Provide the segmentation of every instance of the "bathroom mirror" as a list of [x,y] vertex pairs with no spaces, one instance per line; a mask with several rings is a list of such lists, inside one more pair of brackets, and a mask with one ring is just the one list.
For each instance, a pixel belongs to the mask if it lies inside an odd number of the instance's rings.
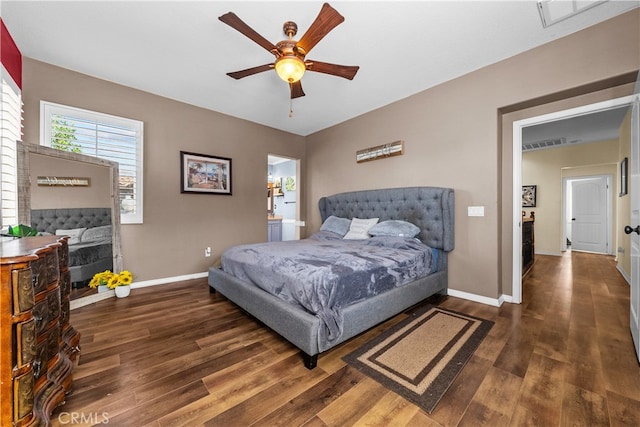
[[[111,207],[113,271],[118,272],[122,270],[122,261],[120,235],[120,222],[119,177],[118,163],[99,158],[76,153],[62,151],[39,145],[17,142],[18,192],[18,219],[21,224],[31,225],[31,209],[52,208],[100,207]],[[35,180],[40,176],[50,177],[52,171],[47,167],[60,163],[64,176],[70,178],[90,175],[93,170],[100,176],[105,176],[103,183],[93,182],[89,190],[91,195],[90,200],[68,198],[57,202],[58,206],[43,206],[40,194],[47,191],[46,185],[43,190]],[[63,188],[67,192],[74,191],[73,185]],[[93,203],[98,203],[102,206],[89,206]],[[93,200],[101,200],[101,202],[94,202]]]

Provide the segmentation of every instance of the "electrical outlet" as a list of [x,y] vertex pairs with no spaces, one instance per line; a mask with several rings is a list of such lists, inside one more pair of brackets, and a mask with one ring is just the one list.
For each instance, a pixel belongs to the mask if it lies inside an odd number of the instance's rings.
[[205,250],[205,257],[210,257],[211,255],[211,247],[206,247]]
[[468,209],[468,216],[480,216],[480,217],[484,216],[484,206],[469,206]]

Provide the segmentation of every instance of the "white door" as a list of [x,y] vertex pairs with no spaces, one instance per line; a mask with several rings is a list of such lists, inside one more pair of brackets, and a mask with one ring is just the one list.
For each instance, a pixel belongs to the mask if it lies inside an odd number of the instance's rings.
[[609,253],[608,247],[607,194],[607,176],[571,180],[571,249],[575,250],[602,253]]
[[630,182],[629,187],[631,211],[630,220],[631,226],[625,226],[625,233],[630,234],[631,252],[631,273],[630,296],[630,327],[637,358],[640,362],[640,120],[640,95],[636,94],[632,107],[631,134]]

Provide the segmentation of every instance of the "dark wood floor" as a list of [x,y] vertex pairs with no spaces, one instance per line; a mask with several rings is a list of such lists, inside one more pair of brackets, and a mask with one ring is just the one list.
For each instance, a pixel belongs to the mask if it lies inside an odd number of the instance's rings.
[[523,287],[524,304],[504,304],[499,308],[449,297],[439,304],[444,307],[493,320],[495,324],[431,416],[347,365],[340,358],[370,338],[403,318],[403,314],[319,357],[318,367],[310,371],[303,367],[298,351],[284,340],[243,313],[221,295],[210,296],[205,279],[132,290],[130,298],[104,300],[72,311],[71,322],[82,334],[80,363],[75,372],[75,387],[66,404],[54,413],[54,425],[172,426],[299,426],[338,426],[361,425],[398,426],[568,426],[640,426],[640,366],[636,360],[629,330],[629,286],[620,276],[611,257],[569,252],[562,257],[539,256]]

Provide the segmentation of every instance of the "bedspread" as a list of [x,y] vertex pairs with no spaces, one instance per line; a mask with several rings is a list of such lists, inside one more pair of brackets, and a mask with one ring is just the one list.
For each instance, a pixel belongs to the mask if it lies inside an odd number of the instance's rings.
[[330,342],[339,338],[342,333],[342,317],[341,308],[423,277],[436,270],[438,252],[416,239],[401,237],[381,236],[360,240],[343,240],[337,234],[321,231],[304,240],[239,245],[226,250],[222,257],[222,270],[236,277],[252,283],[266,291],[290,303],[299,305],[319,317],[326,327],[319,338]]

